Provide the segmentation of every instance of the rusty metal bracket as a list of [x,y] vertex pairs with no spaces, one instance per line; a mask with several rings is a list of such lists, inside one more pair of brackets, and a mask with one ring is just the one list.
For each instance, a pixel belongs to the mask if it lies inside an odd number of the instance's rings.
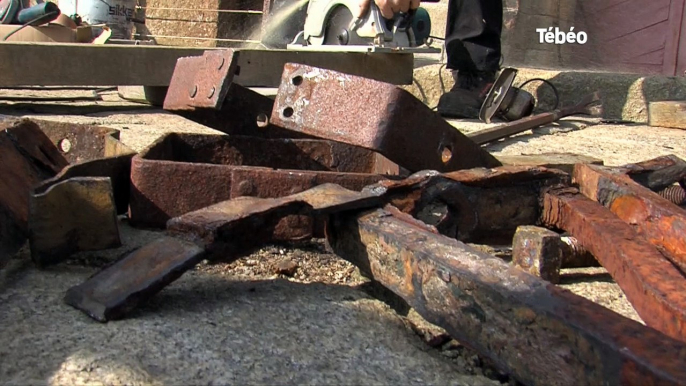
[[131,161],[136,152],[119,141],[120,134],[118,130],[100,126],[33,119],[33,120],[50,139],[64,157],[69,161],[69,165],[64,168],[55,176],[42,182],[34,189],[33,194],[41,194],[47,191],[51,186],[75,177],[110,177],[117,213],[122,215],[128,211],[130,191],[130,183]]
[[435,170],[443,172],[476,167],[491,167],[502,166],[498,160],[445,121],[442,117],[405,90],[390,84],[329,70],[298,64],[289,63],[284,66],[282,79],[271,115],[271,122],[292,131],[362,147],[378,152],[412,172],[424,170]]
[[610,273],[646,324],[675,338],[686,342],[686,294],[682,289],[686,281],[682,273],[675,267],[651,244],[637,234],[632,227],[621,220],[606,208],[578,193],[577,188],[566,188],[546,194],[542,221],[546,225],[565,230],[575,237]]
[[206,50],[202,56],[178,58],[163,106],[165,110],[193,110],[200,108],[221,109],[229,89],[233,81],[233,76],[239,72],[238,60],[240,52],[230,49]]
[[273,108],[274,101],[270,98],[240,85],[235,82],[235,78],[240,72],[239,60],[241,52],[228,49],[207,51],[200,57],[186,57],[178,59],[164,103],[164,109],[211,128],[229,134],[255,136],[267,138],[306,138],[310,136],[296,134],[269,123],[269,115]]
[[327,238],[335,253],[358,266],[365,273],[404,299],[428,321],[444,328],[452,337],[490,359],[501,369],[525,384],[536,385],[642,385],[649,384],[672,385],[683,384],[686,377],[686,345],[663,334],[535,277],[495,257],[476,250],[456,240],[411,225],[413,217],[378,209],[359,214],[343,213],[334,215],[327,230]]
[[385,158],[368,150],[330,141],[315,140],[267,139],[251,137],[186,134],[170,134],[161,138],[133,159],[132,164],[131,182],[133,187],[130,208],[130,218],[133,225],[163,228],[169,219],[230,199],[243,196],[250,196],[262,198],[276,198],[300,192],[324,183],[336,183],[347,189],[358,191],[370,184],[389,178],[398,178],[399,167]]
[[591,199],[599,202],[624,221],[634,227],[639,234],[643,236],[654,245],[663,250],[666,257],[681,268],[682,272],[686,272],[686,239],[684,235],[686,231],[686,210],[661,197],[656,193],[645,187],[640,185],[620,169],[616,169],[594,165],[576,165],[574,172],[574,181],[579,184],[581,192]]

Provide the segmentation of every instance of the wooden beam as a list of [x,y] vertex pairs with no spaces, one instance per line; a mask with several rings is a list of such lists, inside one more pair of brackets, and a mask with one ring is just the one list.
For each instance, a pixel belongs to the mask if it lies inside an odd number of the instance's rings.
[[[148,46],[38,43],[15,42],[0,42],[0,88],[37,85],[48,86],[168,86],[178,58],[188,56],[200,56],[207,48]],[[395,84],[412,84],[413,55],[409,53],[374,53],[318,52],[276,50],[247,50],[242,50],[239,62],[242,71],[235,81],[246,87],[279,87],[284,64],[290,62],[325,68]]]

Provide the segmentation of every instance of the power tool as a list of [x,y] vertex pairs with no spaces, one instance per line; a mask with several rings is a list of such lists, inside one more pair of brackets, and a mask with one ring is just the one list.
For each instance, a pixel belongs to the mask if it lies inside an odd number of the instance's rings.
[[286,48],[292,50],[345,51],[386,52],[441,53],[441,49],[428,46],[431,29],[431,21],[428,13],[423,7],[404,13],[398,13],[392,20],[384,19],[377,5],[372,1],[368,10],[364,16],[360,18],[354,17],[354,12],[359,6],[358,0],[310,0],[308,5],[304,28]]

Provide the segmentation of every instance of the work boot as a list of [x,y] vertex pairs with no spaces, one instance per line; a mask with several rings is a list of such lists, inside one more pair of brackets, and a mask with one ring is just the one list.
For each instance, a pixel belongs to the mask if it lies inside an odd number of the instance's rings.
[[442,95],[437,106],[437,110],[441,116],[448,118],[463,119],[478,119],[480,109],[490,89],[496,78],[496,72],[462,72],[458,74],[455,70],[452,75],[455,80],[455,84],[450,91]]

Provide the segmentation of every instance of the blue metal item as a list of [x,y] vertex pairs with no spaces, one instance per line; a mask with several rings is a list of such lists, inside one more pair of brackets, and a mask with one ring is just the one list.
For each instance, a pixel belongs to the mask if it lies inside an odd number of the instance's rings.
[[15,16],[20,7],[19,0],[0,0],[0,24],[12,24],[15,18]]
[[38,4],[29,8],[22,9],[17,15],[17,23],[22,24],[31,23],[31,25],[41,25],[53,21],[59,16],[61,12],[58,6],[52,2],[46,2],[44,3]]
[[431,30],[431,23],[430,16],[428,12],[425,8],[419,7],[414,13],[411,20],[411,25],[410,27],[413,33],[416,45],[418,46],[424,44],[430,36]]

